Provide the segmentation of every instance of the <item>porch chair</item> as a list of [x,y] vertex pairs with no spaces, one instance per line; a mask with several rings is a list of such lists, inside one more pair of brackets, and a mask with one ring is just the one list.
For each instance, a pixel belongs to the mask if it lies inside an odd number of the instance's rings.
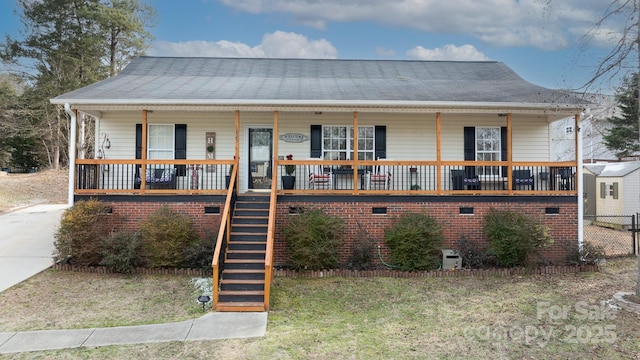
[[572,190],[573,186],[573,170],[570,168],[560,168],[558,172],[559,172],[560,180],[560,190]]
[[468,167],[464,169],[454,169],[449,171],[451,172],[452,188],[454,190],[465,190],[465,188],[469,190],[481,190],[481,182],[478,175],[475,172],[475,167]]
[[[325,172],[323,165],[319,164],[309,165],[309,183],[310,189],[316,190],[319,189],[325,189],[329,190],[333,189],[333,174],[331,171]],[[322,160],[319,158],[309,158],[306,160]]]
[[[373,167],[373,171],[368,171],[365,175],[365,190],[389,190],[390,188],[391,174],[387,165],[376,165]],[[381,159],[384,160],[390,160],[388,159]]]
[[518,186],[528,186],[531,190],[535,189],[534,183],[535,185],[534,177],[531,173],[531,171],[527,169],[522,169],[518,170],[512,170],[512,187],[514,190]]
[[[176,189],[176,183],[175,168],[171,167],[155,167],[151,166],[146,168],[146,183],[147,189]],[[134,188],[139,190],[140,186],[141,180],[139,167],[136,167],[136,171],[134,183]]]

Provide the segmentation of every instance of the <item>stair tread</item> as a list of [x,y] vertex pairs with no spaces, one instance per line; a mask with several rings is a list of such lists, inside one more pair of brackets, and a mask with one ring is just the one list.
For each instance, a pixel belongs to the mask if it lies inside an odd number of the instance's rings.
[[264,273],[265,270],[263,269],[225,269],[224,272],[233,273]]
[[219,290],[218,294],[221,296],[228,295],[264,295],[264,290]]
[[224,262],[227,263],[263,263],[265,262],[264,259],[228,259]]
[[247,284],[260,284],[264,283],[264,279],[224,279],[220,282],[226,283]]
[[227,250],[227,254],[231,253],[240,254],[257,254],[266,253],[266,250]]
[[232,306],[237,307],[235,306],[249,307],[260,306],[264,306],[264,302],[217,302],[218,306]]

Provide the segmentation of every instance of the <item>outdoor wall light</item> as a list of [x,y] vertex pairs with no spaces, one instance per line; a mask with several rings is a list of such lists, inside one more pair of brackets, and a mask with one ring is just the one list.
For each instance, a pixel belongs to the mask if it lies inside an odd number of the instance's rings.
[[202,295],[198,297],[197,301],[201,303],[202,303],[203,313],[205,310],[205,304],[209,302],[211,300],[210,296],[204,295]]

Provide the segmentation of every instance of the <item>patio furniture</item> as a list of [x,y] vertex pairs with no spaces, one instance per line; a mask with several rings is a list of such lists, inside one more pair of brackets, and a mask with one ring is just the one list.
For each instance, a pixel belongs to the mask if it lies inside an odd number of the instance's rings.
[[572,190],[573,186],[573,172],[571,168],[559,168],[558,171],[560,179],[560,190]]
[[387,165],[377,165],[373,167],[373,171],[370,171],[365,174],[365,190],[389,190],[390,188],[391,174]]
[[[316,190],[320,189],[327,190],[333,190],[333,175],[330,171],[326,172],[322,164],[313,165],[309,165],[309,185],[311,189]],[[307,160],[321,160],[318,158],[310,158]]]
[[481,182],[479,178],[475,173],[475,167],[469,167],[465,169],[457,169],[451,170],[452,190],[465,190],[465,188],[468,190],[481,190]]
[[[146,189],[176,189],[176,184],[175,169],[172,167],[165,168],[165,167],[156,168],[154,167],[149,167],[146,171]],[[136,171],[134,183],[134,189],[140,189],[141,180],[140,173],[140,168],[136,166]]]
[[535,183],[533,174],[531,176],[531,171],[527,169],[522,169],[518,170],[512,170],[512,188],[515,189],[519,186],[529,186],[530,190],[534,190],[534,185]]

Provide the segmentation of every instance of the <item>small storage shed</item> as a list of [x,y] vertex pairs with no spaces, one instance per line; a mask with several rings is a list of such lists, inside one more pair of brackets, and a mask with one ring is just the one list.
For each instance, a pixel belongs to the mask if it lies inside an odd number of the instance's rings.
[[[622,162],[620,163],[610,163],[603,165],[585,165],[585,167],[590,173],[595,175],[596,183],[596,216],[627,215],[634,215],[640,212],[640,162]],[[588,192],[587,187],[584,192]],[[585,215],[587,209],[585,205]],[[623,223],[622,225],[631,225]]]

